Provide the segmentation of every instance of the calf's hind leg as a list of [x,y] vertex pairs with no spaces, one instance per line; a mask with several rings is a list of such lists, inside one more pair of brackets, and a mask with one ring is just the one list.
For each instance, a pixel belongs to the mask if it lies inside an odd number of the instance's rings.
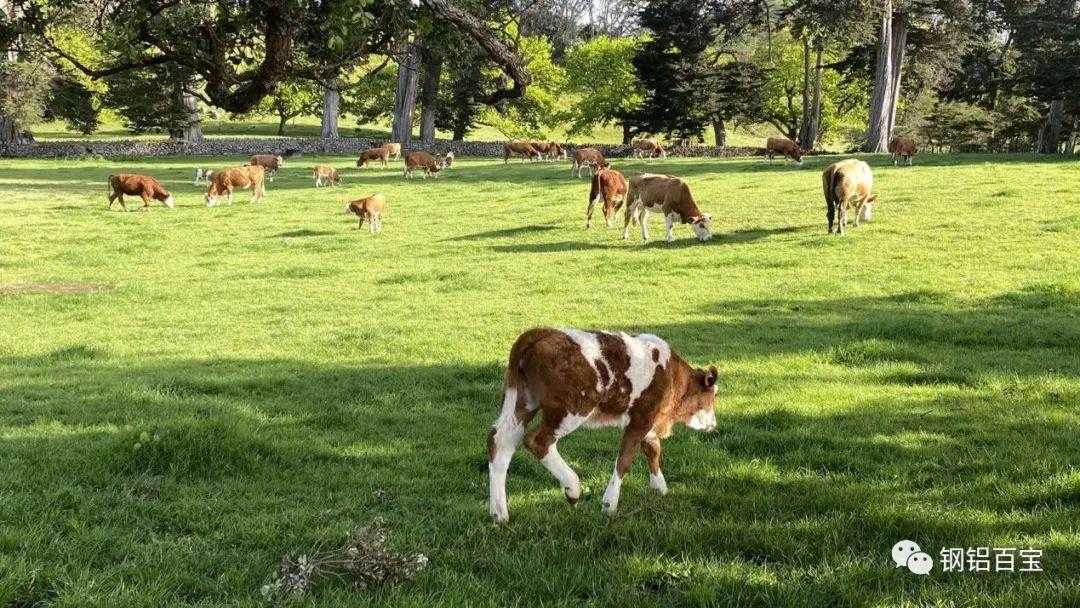
[[541,424],[526,435],[525,445],[541,462],[545,467],[561,484],[566,498],[573,505],[579,500],[581,495],[580,480],[575,471],[566,463],[557,450],[557,441],[579,427],[587,417],[568,414],[552,416],[545,413]]

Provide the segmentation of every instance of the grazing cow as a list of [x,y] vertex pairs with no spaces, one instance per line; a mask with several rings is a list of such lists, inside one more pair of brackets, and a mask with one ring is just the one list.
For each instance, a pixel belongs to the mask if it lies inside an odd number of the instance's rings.
[[444,164],[438,161],[429,153],[422,151],[415,151],[405,154],[405,165],[403,175],[405,178],[409,178],[414,170],[423,169],[425,179],[430,175],[439,176],[439,172],[444,168]]
[[542,155],[534,146],[527,142],[508,142],[504,144],[504,165],[511,156],[520,155],[522,164],[529,158],[534,158],[538,160],[542,160]]
[[895,167],[901,158],[906,158],[908,166],[912,166],[912,160],[913,156],[917,151],[917,147],[916,142],[913,138],[905,136],[898,136],[889,143],[888,150],[892,155]]
[[364,167],[368,162],[378,160],[382,162],[383,168],[387,166],[388,159],[390,155],[388,147],[385,145],[380,147],[369,149],[362,152],[361,153],[356,163],[356,167]]
[[701,241],[707,241],[712,237],[711,226],[711,216],[702,212],[695,203],[689,187],[682,179],[668,175],[641,174],[631,177],[627,194],[623,238],[627,240],[631,222],[635,219],[640,223],[643,240],[648,241],[648,215],[650,211],[658,211],[664,216],[667,231],[665,239],[669,242],[674,240],[673,233],[674,225],[678,223],[690,224],[695,236]]
[[448,151],[444,157],[444,165],[447,169],[451,168],[455,160],[455,156],[452,151]]
[[766,144],[766,150],[768,158],[770,161],[778,154],[793,160],[801,165],[804,152],[797,144],[786,138],[768,138]]
[[251,188],[252,192],[251,203],[261,201],[265,194],[265,171],[263,167],[256,165],[250,165],[223,169],[215,172],[211,178],[210,185],[205,196],[206,205],[210,207],[215,206],[219,197],[226,194],[228,203],[232,204],[234,190],[238,189],[243,190]]
[[601,169],[593,175],[588,204],[586,229],[590,228],[594,207],[599,202],[603,202],[603,213],[606,225],[611,228],[614,214],[624,202],[628,188],[627,179],[619,172],[612,169]]
[[541,158],[545,158],[554,161],[560,158],[567,159],[567,151],[562,145],[556,142],[529,142],[540,154]]
[[272,182],[278,169],[284,166],[283,158],[279,155],[261,154],[259,155],[253,155],[249,160],[249,166],[259,166],[263,168],[265,172],[266,179]]
[[873,184],[873,177],[871,169],[865,162],[855,159],[847,159],[833,164],[826,168],[822,175],[823,188],[827,206],[828,233],[833,233],[834,216],[837,224],[836,234],[843,234],[847,223],[847,208],[853,207],[855,211],[855,225],[859,227],[860,221],[869,221],[872,215],[873,205],[878,196],[872,194]]
[[[559,482],[569,503],[575,504],[582,494],[578,476],[557,451],[557,441],[582,425],[588,428],[612,426],[624,429],[614,473],[603,495],[603,511],[612,514],[617,510],[622,482],[629,470],[639,445],[647,457],[650,471],[650,487],[662,495],[669,491],[660,467],[662,439],[668,438],[677,422],[696,430],[711,431],[716,427],[715,407],[717,368],[699,369],[691,367],[661,337],[645,334],[633,336],[624,333],[537,328],[524,332],[512,346],[504,382],[502,409],[488,436],[489,488],[489,513],[498,523],[509,521],[505,476],[516,447],[522,442]],[[525,433],[536,413],[542,414],[539,425]]]
[[175,204],[174,198],[155,178],[136,174],[115,174],[108,177],[110,191],[108,208],[111,208],[114,202],[119,201],[123,211],[127,210],[123,195],[139,196],[143,202],[142,211],[148,211],[151,199],[159,201],[168,208],[173,208]]
[[210,178],[213,174],[213,170],[206,168],[196,168],[195,171],[194,185],[198,185],[200,183],[209,183]]
[[575,149],[573,156],[572,166],[571,170],[572,176],[581,177],[582,168],[589,167],[591,175],[600,169],[611,166],[604,158],[603,154],[598,149],[587,147]]
[[395,160],[401,157],[401,143],[385,142],[387,143],[383,143],[381,147],[386,149],[388,156],[394,158]]
[[359,219],[357,230],[361,229],[365,219],[369,220],[369,231],[373,234],[381,231],[382,227],[381,217],[386,208],[386,203],[384,195],[380,193],[375,193],[373,195],[348,202],[345,206],[345,213],[351,213],[356,215]]
[[644,158],[649,157],[654,158],[658,157],[662,158],[666,157],[666,151],[662,145],[655,139],[641,139],[632,141],[633,152],[636,158]]
[[333,185],[340,185],[341,178],[336,170],[332,167],[320,164],[312,167],[313,177],[315,187],[321,187],[324,182]]

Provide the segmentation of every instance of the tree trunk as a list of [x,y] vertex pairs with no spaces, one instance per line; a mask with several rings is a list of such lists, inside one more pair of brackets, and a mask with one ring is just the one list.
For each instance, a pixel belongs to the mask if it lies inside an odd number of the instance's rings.
[[1063,100],[1058,99],[1051,102],[1046,122],[1040,134],[1040,143],[1039,152],[1045,154],[1054,154],[1058,153],[1063,121],[1064,108],[1063,107]]
[[0,115],[0,145],[4,145],[17,143],[18,139],[19,129],[17,124],[7,116]]
[[417,93],[417,76],[419,59],[415,46],[410,45],[405,54],[399,61],[397,86],[395,94],[394,109],[394,116],[392,130],[392,141],[406,145],[410,142],[412,131],[412,122]]
[[802,113],[798,141],[800,146],[804,149],[812,149],[813,143],[807,143],[810,133],[809,133],[811,117],[810,100],[810,48],[809,39],[804,37],[803,42],[803,72],[802,95]]
[[866,152],[886,152],[888,147],[890,113],[889,108],[893,95],[891,87],[893,73],[892,60],[894,55],[892,51],[893,14],[892,9],[892,0],[883,0],[883,4],[874,75],[874,82],[869,111],[867,138],[864,148]]
[[813,150],[820,136],[821,122],[821,102],[822,80],[823,65],[822,60],[823,48],[819,40],[815,49],[816,57],[815,61],[813,99],[811,107],[811,126],[808,130],[808,150]]
[[181,124],[170,130],[170,139],[187,144],[199,143],[204,139],[201,127],[201,119],[196,98],[190,93],[181,88],[179,92],[179,102],[183,108],[185,116]]
[[892,60],[891,83],[892,95],[889,108],[888,133],[887,141],[891,141],[896,119],[897,111],[901,90],[902,67],[905,56],[908,31],[907,15],[901,13],[893,16],[892,31]]
[[421,106],[420,134],[422,145],[429,149],[434,146],[436,133],[435,122],[437,108],[439,87],[443,60],[442,56],[426,46],[423,52],[423,63],[424,75],[421,87]]
[[717,119],[713,121],[713,126],[715,145],[718,147],[726,147],[726,128],[725,121],[721,119]]
[[459,142],[463,141],[464,137],[466,134],[466,128],[462,125],[455,125],[452,136],[453,141]]
[[622,126],[622,144],[627,145],[631,144],[633,135],[633,131],[631,126],[628,122],[623,122],[621,126]]
[[287,116],[283,115],[279,115],[279,122],[277,130],[277,136],[285,136],[285,128],[288,118]]
[[321,122],[321,131],[320,138],[325,139],[336,139],[340,138],[338,123],[340,112],[340,92],[341,84],[337,77],[328,82],[323,91],[323,98]]

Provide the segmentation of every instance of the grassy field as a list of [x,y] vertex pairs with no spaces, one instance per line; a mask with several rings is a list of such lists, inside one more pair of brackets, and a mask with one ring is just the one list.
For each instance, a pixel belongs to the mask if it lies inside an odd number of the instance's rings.
[[[617,229],[583,229],[587,182],[570,178],[568,165],[463,161],[441,179],[402,181],[399,170],[355,169],[351,158],[301,158],[269,185],[267,202],[208,209],[190,179],[194,165],[223,165],[236,159],[171,159],[131,162],[3,161],[0,172],[0,606],[254,606],[282,554],[341,544],[351,530],[381,517],[396,548],[425,554],[431,563],[413,582],[363,592],[331,580],[300,604],[316,606],[987,606],[1077,606],[1080,594],[1080,167],[1075,160],[1031,162],[1030,157],[923,156],[912,169],[873,158],[880,198],[874,222],[839,237],[826,235],[819,172],[831,158],[815,156],[802,167],[759,159],[616,162],[623,170],[657,169],[686,177],[715,222],[717,239],[698,244],[683,226],[669,245],[654,215],[652,244],[620,240]],[[486,510],[486,432],[496,416],[505,356],[520,331],[541,324],[656,332],[694,364],[720,367],[719,430],[706,436],[681,428],[665,445],[666,498],[648,491],[646,467],[640,457],[628,478],[616,518],[602,516],[598,502],[618,448],[615,430],[579,431],[559,444],[591,493],[576,509],[567,505],[557,484],[531,455],[519,450],[509,476],[511,524],[494,527]],[[923,578],[891,566],[889,548],[908,537],[937,559],[942,547],[1042,548],[1042,573],[934,573]],[[179,207],[127,213],[106,210],[105,176],[124,169],[152,173],[173,187]],[[383,191],[392,206],[382,233],[373,237],[340,211],[347,197]],[[313,190],[306,167],[319,160],[345,168],[345,186]]]

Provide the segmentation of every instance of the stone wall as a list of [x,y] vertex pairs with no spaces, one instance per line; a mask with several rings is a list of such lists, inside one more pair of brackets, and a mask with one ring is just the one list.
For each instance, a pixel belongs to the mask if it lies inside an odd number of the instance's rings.
[[[39,142],[16,144],[0,147],[0,157],[43,158],[75,158],[88,156],[112,158],[174,156],[246,156],[263,153],[337,155],[355,155],[383,141],[364,138],[320,139],[315,138],[214,138],[191,145],[167,140],[100,140]],[[504,141],[492,142],[438,140],[432,151],[440,156],[451,150],[459,157],[479,157],[502,158]],[[669,149],[669,154],[676,156],[707,157],[736,157],[762,155],[765,150],[758,148],[695,146],[677,146]],[[605,156],[614,158],[631,156],[631,148],[626,145],[590,144],[602,151]],[[577,146],[566,144],[571,152]],[[415,143],[411,149],[420,149]]]

